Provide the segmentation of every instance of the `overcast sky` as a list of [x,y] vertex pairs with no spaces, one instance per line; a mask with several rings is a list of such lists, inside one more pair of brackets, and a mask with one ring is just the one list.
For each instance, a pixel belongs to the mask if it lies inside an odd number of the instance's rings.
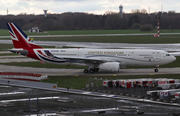
[[145,9],[148,11],[149,5],[150,7],[150,12],[156,12],[161,11],[161,6],[163,3],[163,11],[167,12],[171,10],[173,10],[177,12],[180,12],[180,0],[0,0],[0,15],[6,15],[7,13],[7,8],[8,10],[8,14],[14,14],[16,15],[21,13],[34,14],[43,14],[43,9],[48,9],[48,13],[54,13],[73,12],[82,12],[98,14],[103,14],[107,11],[111,11],[118,12],[119,10],[119,5],[122,4],[123,6],[123,11],[127,13],[128,13],[133,9]]

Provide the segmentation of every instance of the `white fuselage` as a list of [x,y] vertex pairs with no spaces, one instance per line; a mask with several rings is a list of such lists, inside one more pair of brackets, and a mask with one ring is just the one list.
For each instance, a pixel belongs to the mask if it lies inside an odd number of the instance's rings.
[[[166,52],[161,50],[150,50],[132,49],[34,49],[34,51],[39,58],[40,59],[43,61],[49,62],[60,63],[63,61],[69,62],[70,61],[74,58],[74,63],[79,63],[81,60],[84,61],[81,63],[85,63],[88,64],[88,60],[83,60],[82,59],[89,59],[93,60],[93,58],[96,62],[96,59],[101,60],[105,62],[118,62],[121,64],[129,66],[150,66],[161,65],[166,64],[172,62],[176,59],[175,57],[170,55]],[[49,58],[52,56],[48,55],[47,56],[47,51],[52,55],[57,57],[58,58],[59,58],[59,62],[58,61],[58,59],[52,58]],[[41,51],[41,55],[40,53],[39,51]],[[69,59],[71,60],[66,60]]]

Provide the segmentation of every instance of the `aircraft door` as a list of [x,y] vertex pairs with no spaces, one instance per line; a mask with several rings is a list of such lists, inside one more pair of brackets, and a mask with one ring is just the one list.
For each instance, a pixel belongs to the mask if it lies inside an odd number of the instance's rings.
[[78,55],[79,57],[82,56],[81,52],[78,52]]
[[156,53],[154,52],[152,52],[153,62],[157,61],[156,60]]
[[161,55],[160,52],[156,52],[156,57],[157,61],[159,59],[161,59]]
[[135,57],[135,53],[134,52],[130,52],[130,57],[134,59]]

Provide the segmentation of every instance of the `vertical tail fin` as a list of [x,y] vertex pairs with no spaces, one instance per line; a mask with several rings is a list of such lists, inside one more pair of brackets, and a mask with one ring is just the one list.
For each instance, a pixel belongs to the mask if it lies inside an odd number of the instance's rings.
[[13,23],[7,23],[7,24],[11,38],[14,45],[14,48],[21,48],[25,49],[32,48],[42,48],[42,47],[35,45],[27,35],[15,24]]

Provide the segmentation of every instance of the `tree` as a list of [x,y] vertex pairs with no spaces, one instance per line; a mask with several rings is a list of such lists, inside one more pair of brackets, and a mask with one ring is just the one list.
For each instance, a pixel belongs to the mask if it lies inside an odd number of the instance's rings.
[[147,10],[145,9],[141,9],[141,13],[146,14],[147,14]]

